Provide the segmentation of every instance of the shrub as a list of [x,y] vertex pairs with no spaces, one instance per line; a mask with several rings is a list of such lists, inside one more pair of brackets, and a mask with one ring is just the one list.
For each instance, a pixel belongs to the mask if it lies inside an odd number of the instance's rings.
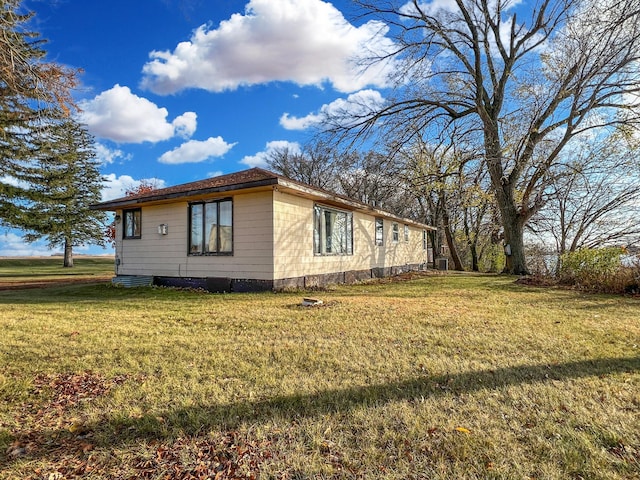
[[618,247],[607,247],[603,248],[591,249],[586,248],[564,254],[560,258],[561,263],[558,276],[561,284],[573,285],[579,288],[592,291],[614,293],[633,293],[637,290],[640,279],[640,268],[636,262],[623,262],[623,257],[626,253],[625,249]]
[[558,256],[556,253],[550,250],[545,245],[540,244],[527,245],[526,254],[527,267],[532,276],[538,278],[546,278],[548,279],[554,277],[557,270]]

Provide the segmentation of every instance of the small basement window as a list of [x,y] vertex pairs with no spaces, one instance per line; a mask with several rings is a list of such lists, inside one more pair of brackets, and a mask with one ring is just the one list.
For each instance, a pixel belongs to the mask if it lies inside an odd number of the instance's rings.
[[141,208],[126,210],[123,213],[123,239],[141,239]]

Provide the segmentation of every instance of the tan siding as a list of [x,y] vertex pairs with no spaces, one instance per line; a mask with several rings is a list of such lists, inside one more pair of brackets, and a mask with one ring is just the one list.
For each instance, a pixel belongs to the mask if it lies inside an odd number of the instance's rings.
[[[422,248],[422,230],[410,226],[410,241],[405,243],[403,225],[399,221],[399,243],[392,242],[392,220],[384,218],[385,245],[380,247],[374,245],[375,216],[354,211],[353,215],[354,255],[334,255],[318,256],[313,254],[313,201],[292,194],[268,191],[234,195],[234,256],[188,256],[188,206],[186,202],[146,207],[142,208],[142,239],[121,240],[122,221],[117,224],[117,237],[116,254],[121,264],[117,267],[117,274],[187,277],[229,277],[239,279],[271,280],[350,271],[425,263],[427,253]],[[168,224],[168,235],[157,234],[159,224]]]
[[313,254],[313,200],[278,192],[274,196],[274,227],[275,235],[274,274],[276,279],[341,272],[352,270],[362,270],[424,263],[426,259],[426,252],[422,247],[422,230],[410,226],[409,242],[404,242],[403,229],[404,224],[400,224],[400,241],[396,243],[392,242],[392,221],[384,219],[384,246],[375,246],[374,237],[375,217],[354,211],[353,215],[354,255],[334,255],[318,256]]
[[[269,280],[273,278],[272,256],[273,252],[272,205],[272,192],[263,192],[237,195],[233,196],[234,250],[233,256],[191,256],[187,254],[188,246],[188,204],[184,202],[167,205],[142,207],[142,239],[121,240],[121,225],[118,225],[116,253],[121,262],[116,273],[123,275],[146,275],[188,277],[225,277]],[[160,224],[168,224],[168,235],[160,235],[157,230]]]

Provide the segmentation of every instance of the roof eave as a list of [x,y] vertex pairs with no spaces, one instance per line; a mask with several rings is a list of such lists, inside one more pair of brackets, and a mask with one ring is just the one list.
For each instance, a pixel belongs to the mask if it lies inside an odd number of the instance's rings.
[[307,187],[297,182],[290,182],[281,177],[278,185],[284,188],[302,193],[319,200],[331,203],[335,205],[341,205],[360,212],[372,215],[396,220],[402,223],[410,224],[427,230],[436,231],[435,227],[402,217],[393,214],[389,212],[374,207],[368,204],[349,199],[345,197],[331,193],[327,191],[319,190],[311,187]]
[[188,191],[174,192],[156,195],[151,194],[140,198],[130,198],[126,197],[89,206],[93,210],[115,211],[119,209],[140,207],[144,205],[169,203],[178,199],[187,200],[209,195],[254,189],[265,187],[281,187],[283,191],[287,191],[332,204],[349,208],[364,213],[387,218],[428,230],[436,231],[435,227],[395,215],[391,213],[352,199],[294,181],[278,176],[231,185],[197,189]]
[[89,207],[93,210],[98,210],[111,211],[124,208],[138,206],[153,203],[168,203],[169,201],[183,198],[185,199],[212,194],[229,192],[276,185],[279,182],[277,178],[266,179],[238,184],[198,189],[185,192],[175,192],[157,195],[151,195],[140,198],[123,198],[92,205]]

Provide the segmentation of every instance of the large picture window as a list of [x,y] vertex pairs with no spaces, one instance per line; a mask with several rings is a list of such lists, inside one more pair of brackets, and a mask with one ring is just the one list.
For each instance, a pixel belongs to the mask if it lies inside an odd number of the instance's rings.
[[190,205],[190,226],[189,253],[193,255],[216,254],[229,255],[233,253],[233,208],[231,199],[225,199],[203,203],[195,203]]
[[317,255],[353,255],[353,216],[351,212],[341,211],[318,205],[314,206],[314,253]]
[[137,239],[141,238],[141,209],[137,208],[139,209],[125,210],[123,213],[123,239]]

